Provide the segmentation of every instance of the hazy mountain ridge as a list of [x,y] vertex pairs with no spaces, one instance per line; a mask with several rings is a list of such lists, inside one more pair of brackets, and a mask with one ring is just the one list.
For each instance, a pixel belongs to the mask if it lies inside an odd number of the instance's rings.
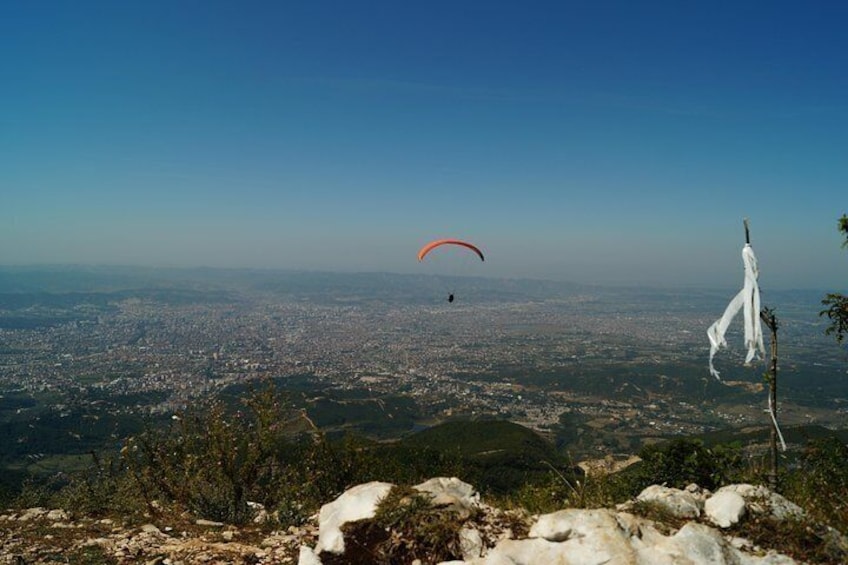
[[[470,277],[451,277],[431,274],[349,273],[314,271],[202,268],[160,268],[68,265],[64,266],[0,267],[0,296],[5,295],[9,306],[17,295],[29,295],[30,305],[39,297],[46,302],[66,301],[70,304],[83,303],[87,300],[118,300],[137,295],[141,298],[168,300],[167,290],[177,295],[198,296],[205,292],[210,299],[235,299],[238,292],[267,292],[284,297],[333,302],[340,300],[372,300],[390,303],[406,301],[413,304],[431,304],[439,299],[442,290],[448,286],[468,292],[473,303],[568,299],[593,304],[603,310],[606,306],[621,313],[644,312],[646,305],[661,306],[666,311],[722,308],[739,289],[721,289],[698,287],[599,286],[538,279]],[[785,306],[793,314],[809,309],[813,315],[818,313],[825,290],[763,290],[763,304],[773,303],[778,310]]]

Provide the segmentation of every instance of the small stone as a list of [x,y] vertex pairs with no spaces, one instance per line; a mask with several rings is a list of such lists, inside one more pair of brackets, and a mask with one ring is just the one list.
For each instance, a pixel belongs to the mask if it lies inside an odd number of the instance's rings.
[[142,532],[149,533],[158,534],[162,534],[161,530],[156,526],[152,524],[146,524],[141,527]]
[[27,521],[35,519],[40,517],[47,513],[46,509],[39,507],[35,507],[24,510],[22,514],[18,517],[18,521]]
[[69,516],[64,510],[60,509],[49,510],[46,515],[47,519],[55,521],[65,521],[69,520]]
[[104,545],[108,543],[108,540],[105,538],[90,538],[81,544],[82,547],[90,547],[100,545]]
[[223,527],[225,524],[221,522],[214,521],[203,519],[196,519],[195,524],[199,526],[214,527]]

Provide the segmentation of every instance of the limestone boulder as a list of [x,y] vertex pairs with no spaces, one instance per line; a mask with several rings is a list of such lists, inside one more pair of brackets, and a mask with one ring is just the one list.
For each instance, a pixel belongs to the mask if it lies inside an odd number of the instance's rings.
[[660,485],[651,485],[643,490],[637,497],[638,501],[654,503],[662,507],[676,517],[687,519],[691,519],[699,517],[702,513],[704,502],[703,498],[696,492],[689,490],[682,490]]
[[709,520],[714,524],[721,528],[728,528],[739,522],[746,512],[746,504],[745,499],[736,492],[729,490],[721,491],[721,490],[706,500],[704,507],[704,511]]
[[345,546],[341,526],[345,523],[374,517],[378,504],[389,492],[393,485],[389,483],[375,481],[355,486],[349,489],[333,501],[323,506],[320,510],[318,519],[319,527],[319,535],[318,542],[315,548],[315,554],[326,552],[340,554],[344,553]]

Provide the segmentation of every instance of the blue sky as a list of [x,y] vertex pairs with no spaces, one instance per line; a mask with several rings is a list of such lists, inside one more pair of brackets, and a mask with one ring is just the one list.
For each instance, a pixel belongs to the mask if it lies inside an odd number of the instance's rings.
[[480,245],[488,255],[484,274],[608,284],[672,284],[734,287],[741,284],[742,218],[749,217],[763,287],[846,289],[848,252],[841,248],[836,220],[846,209],[848,170],[848,4],[837,2],[495,2],[328,2],[147,1],[143,2],[4,2],[0,7],[0,264],[60,263],[291,268],[350,271],[417,272],[416,250],[430,238],[463,237]]

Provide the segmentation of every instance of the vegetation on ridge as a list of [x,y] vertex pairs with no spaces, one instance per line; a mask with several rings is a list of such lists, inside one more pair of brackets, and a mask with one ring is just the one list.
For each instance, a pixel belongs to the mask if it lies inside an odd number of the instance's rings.
[[[834,335],[837,341],[841,344],[848,332],[848,296],[838,293],[830,293],[822,300],[822,304],[827,307],[819,313],[820,315],[829,317],[830,325],[826,328],[825,333]],[[839,231],[845,236],[845,240],[841,246],[848,248],[848,215],[844,214],[839,220],[838,227]]]
[[[738,445],[707,445],[697,439],[679,439],[641,449],[641,462],[615,474],[582,476],[538,434],[510,422],[451,422],[396,443],[376,443],[352,437],[332,441],[313,428],[272,387],[249,395],[235,411],[218,402],[178,415],[167,429],[148,429],[128,439],[118,457],[95,461],[93,468],[50,485],[29,483],[14,503],[20,507],[45,506],[63,508],[73,516],[113,516],[130,523],[149,521],[151,516],[189,515],[238,525],[248,523],[256,513],[255,502],[261,503],[270,514],[272,527],[298,525],[350,486],[374,480],[391,482],[403,488],[436,476],[456,476],[476,486],[490,504],[544,513],[567,507],[607,507],[633,498],[647,485],[661,483],[681,489],[693,482],[712,490],[733,482],[764,483],[764,470],[742,457]],[[795,466],[783,470],[780,482],[784,494],[806,510],[811,524],[827,524],[843,532],[848,531],[848,504],[840,494],[848,491],[848,447],[835,437],[813,441]],[[386,520],[402,520],[414,514],[433,526],[417,543],[415,551],[423,551],[433,539],[452,535],[453,529],[425,506],[410,499],[400,515],[388,507],[381,515]],[[785,538],[800,546],[821,544],[821,527],[797,527]],[[794,552],[791,547],[781,550],[791,555],[819,555],[808,548]],[[745,526],[755,532],[767,527],[759,523]]]

